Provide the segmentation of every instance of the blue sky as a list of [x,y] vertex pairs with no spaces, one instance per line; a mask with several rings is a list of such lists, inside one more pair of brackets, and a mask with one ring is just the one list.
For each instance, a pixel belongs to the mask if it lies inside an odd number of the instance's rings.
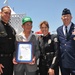
[[[13,9],[14,7],[14,11],[18,14],[26,14],[26,15],[31,17],[33,21],[33,31],[38,31],[39,30],[39,26],[40,22],[45,20],[48,21],[50,28],[49,30],[52,34],[54,30],[55,32],[57,28],[62,25],[61,14],[62,14],[62,10],[65,8],[67,8],[71,10],[72,16],[73,17],[72,20],[75,24],[75,0],[8,0],[8,5]],[[0,0],[0,8],[6,5],[7,4],[3,4],[3,2],[6,0]]]

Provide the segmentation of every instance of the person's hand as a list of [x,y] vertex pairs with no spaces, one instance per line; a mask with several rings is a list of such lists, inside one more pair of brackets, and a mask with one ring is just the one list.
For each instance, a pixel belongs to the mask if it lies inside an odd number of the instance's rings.
[[0,63],[0,75],[1,75],[1,73],[3,73],[2,67],[3,68],[5,67],[1,64]]
[[32,62],[28,63],[32,65],[35,64],[36,60],[36,57],[33,57]]
[[49,75],[56,75],[54,73],[54,69],[51,69],[51,67],[48,71]]
[[15,58],[13,58],[13,64],[19,64],[17,63]]

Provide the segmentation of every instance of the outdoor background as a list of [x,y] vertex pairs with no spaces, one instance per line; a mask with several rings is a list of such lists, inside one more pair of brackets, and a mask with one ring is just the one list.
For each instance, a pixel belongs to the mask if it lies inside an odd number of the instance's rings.
[[11,7],[14,11],[16,14],[26,14],[26,16],[30,16],[32,18],[33,22],[33,31],[35,32],[39,30],[39,26],[40,22],[45,20],[49,22],[50,28],[50,30],[48,30],[52,33],[54,33],[59,26],[62,25],[61,17],[62,11],[65,7],[66,8],[70,9],[73,17],[72,21],[75,23],[75,0],[7,0],[8,2],[9,3],[4,3],[5,0],[0,0],[0,10],[3,6],[7,5]]

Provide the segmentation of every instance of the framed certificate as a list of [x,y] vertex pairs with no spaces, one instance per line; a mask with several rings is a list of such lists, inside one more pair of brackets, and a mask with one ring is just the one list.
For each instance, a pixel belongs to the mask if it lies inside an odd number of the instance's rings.
[[16,61],[21,63],[25,63],[32,62],[32,43],[30,42],[17,42],[17,49],[16,47],[17,51],[16,49],[17,52],[16,57]]

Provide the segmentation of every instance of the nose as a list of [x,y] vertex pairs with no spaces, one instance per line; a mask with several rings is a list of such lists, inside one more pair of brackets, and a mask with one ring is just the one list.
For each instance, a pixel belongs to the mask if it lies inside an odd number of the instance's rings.
[[67,19],[69,17],[65,16],[64,19]]

